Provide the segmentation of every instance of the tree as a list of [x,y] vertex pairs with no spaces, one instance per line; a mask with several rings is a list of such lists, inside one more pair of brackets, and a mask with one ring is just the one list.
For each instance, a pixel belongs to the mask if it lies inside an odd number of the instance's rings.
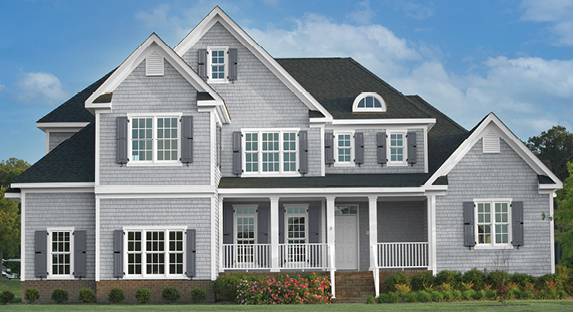
[[567,131],[565,127],[561,126],[554,126],[546,132],[542,132],[540,136],[529,137],[527,144],[529,149],[540,159],[545,162],[551,171],[563,182],[568,176],[567,166],[567,162],[573,162],[573,134]]
[[0,186],[0,259],[3,259],[3,253],[5,252],[10,255],[16,254],[20,243],[20,217],[18,203],[4,197],[7,187]]
[[13,157],[5,161],[0,162],[0,186],[8,186],[11,180],[12,180],[28,168],[30,167],[30,164],[23,160],[19,159]]
[[567,166],[569,177],[564,180],[563,190],[559,191],[557,200],[559,208],[555,213],[555,220],[558,222],[562,229],[561,231],[556,233],[557,239],[562,245],[561,263],[569,267],[573,267],[573,188],[573,163],[568,161]]

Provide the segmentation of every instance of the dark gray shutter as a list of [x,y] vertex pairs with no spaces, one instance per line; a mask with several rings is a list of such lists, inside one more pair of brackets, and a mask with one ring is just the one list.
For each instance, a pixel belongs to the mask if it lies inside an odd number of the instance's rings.
[[237,131],[233,132],[233,174],[236,175],[241,175],[242,173],[242,136],[240,131]]
[[114,278],[122,278],[123,276],[123,230],[114,230]]
[[364,163],[364,142],[363,133],[361,132],[356,132],[354,136],[355,142],[355,161],[354,159],[355,164],[359,164],[359,165]]
[[187,262],[186,267],[186,276],[191,277],[196,277],[196,229],[187,229],[187,251],[186,258]]
[[228,56],[229,63],[229,73],[228,80],[231,81],[237,80],[237,49],[233,48],[228,49],[229,57]]
[[181,139],[181,163],[193,163],[193,116],[181,116],[181,126],[182,130]]
[[207,79],[207,50],[205,49],[198,49],[198,75],[203,79]]
[[307,131],[300,131],[299,134],[299,172],[304,175],[308,173],[308,135]]
[[226,244],[234,244],[233,227],[234,219],[234,215],[232,207],[224,207],[223,210],[223,243]]
[[475,242],[474,209],[474,202],[463,202],[464,218],[464,247],[475,247]]
[[74,233],[74,277],[79,278],[86,278],[86,259],[87,255],[86,254],[87,250],[86,245],[86,230],[75,230]]
[[47,231],[35,231],[35,277],[40,278],[47,278]]
[[328,132],[326,133],[325,134],[325,164],[330,165],[334,164],[334,151],[333,142],[334,140],[333,133]]
[[416,136],[416,132],[414,131],[408,131],[407,136],[407,141],[408,149],[407,154],[408,152],[407,162],[412,165],[416,163],[417,161],[417,149]]
[[258,232],[257,236],[258,240],[258,244],[266,244],[268,243],[269,213],[268,207],[264,206],[260,206],[258,207],[257,218],[257,228]]
[[121,164],[126,164],[128,161],[128,157],[127,153],[128,147],[127,137],[128,131],[128,117],[117,117],[117,131],[116,129],[117,135],[117,158],[116,163]]
[[523,226],[524,224],[523,219],[524,221],[523,214],[523,202],[513,202],[511,206],[512,220],[512,245],[518,247],[524,245],[524,230]]
[[386,138],[386,131],[381,131],[377,133],[377,163],[383,165],[387,163],[387,159]]
[[320,208],[314,205],[310,205],[308,209],[308,218],[307,223],[309,227],[309,243],[319,243],[320,220]]

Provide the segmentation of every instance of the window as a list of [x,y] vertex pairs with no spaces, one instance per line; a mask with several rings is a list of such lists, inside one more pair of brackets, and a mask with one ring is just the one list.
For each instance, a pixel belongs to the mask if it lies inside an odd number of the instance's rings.
[[131,143],[129,153],[131,157],[129,165],[138,164],[170,164],[179,163],[180,156],[179,153],[180,145],[179,138],[180,116],[143,116],[141,117],[131,117],[130,123],[131,127],[130,138]]
[[209,62],[208,71],[208,76],[210,81],[227,81],[228,71],[228,65],[227,67],[228,59],[227,55],[228,47],[212,47],[208,49],[208,58]]
[[348,205],[346,206],[335,206],[335,215],[356,215],[358,212],[358,206],[354,205]]
[[235,214],[235,234],[236,232],[235,243],[240,246],[237,246],[237,262],[242,263],[252,263],[254,260],[254,244],[256,244],[256,207],[252,206],[247,206],[240,205],[234,206]]
[[407,165],[405,152],[406,148],[406,132],[388,132],[388,156],[389,154],[388,161],[388,166],[395,165]]
[[510,214],[511,200],[505,199],[499,200],[475,200],[476,214],[476,231],[477,243],[476,247],[480,246],[505,247],[511,246],[511,239],[510,235],[511,231],[510,224],[511,217]]
[[48,249],[49,253],[48,258],[48,270],[50,278],[73,278],[73,234],[73,229],[61,228],[63,229],[48,229]]
[[382,97],[375,92],[363,92],[355,98],[353,105],[353,112],[357,113],[364,112],[372,113],[381,112],[386,112],[386,106],[385,102]]
[[170,229],[127,229],[124,241],[126,255],[125,260],[127,267],[126,277],[183,277],[185,272],[184,270],[185,248],[185,229],[181,228],[172,228]]
[[288,255],[287,258],[289,262],[302,262],[306,261],[306,246],[308,229],[307,227],[308,213],[307,215],[308,205],[285,205],[286,212],[285,221],[285,226],[287,250]]
[[245,175],[269,175],[278,174],[282,175],[287,174],[297,174],[298,165],[297,161],[298,149],[297,130],[291,130],[271,131],[265,130],[258,131],[246,131],[243,133],[244,147],[244,162],[243,166]]
[[335,133],[336,149],[335,148],[336,153],[335,157],[336,161],[335,162],[335,166],[354,166],[353,158],[354,160],[353,139],[353,133]]

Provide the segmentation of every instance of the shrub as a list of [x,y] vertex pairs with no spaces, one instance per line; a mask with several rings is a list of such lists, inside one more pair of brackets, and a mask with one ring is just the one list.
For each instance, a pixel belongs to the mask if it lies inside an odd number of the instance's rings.
[[94,291],[90,288],[83,288],[79,290],[78,296],[78,300],[82,303],[90,303],[95,299],[95,295]]
[[404,273],[400,271],[395,274],[388,277],[383,281],[383,288],[384,292],[395,292],[396,290],[396,284],[404,284],[408,286],[412,285],[411,284],[411,281],[409,276]]
[[504,271],[497,270],[491,272],[486,276],[485,283],[493,286],[494,289],[499,290],[499,286],[502,282],[506,284],[510,282],[511,276],[512,275]]
[[557,293],[557,297],[555,298],[560,299],[566,299],[567,297],[567,292],[563,290],[558,290]]
[[474,269],[468,271],[463,274],[462,281],[467,284],[472,283],[473,289],[477,291],[483,289],[484,281],[486,276],[486,272],[485,271],[481,271],[476,268],[472,268]]
[[205,289],[200,287],[196,287],[191,290],[191,299],[193,303],[198,303],[204,301],[207,297],[207,293]]
[[538,278],[536,282],[536,289],[541,290],[549,290],[551,289],[556,290],[563,289],[562,285],[563,283],[559,275],[555,274],[547,274]]
[[565,291],[569,294],[573,294],[573,274],[572,269],[564,265],[556,265],[556,273],[560,278],[563,282],[563,287]]
[[433,287],[434,282],[434,278],[431,272],[423,272],[415,275],[411,278],[411,286],[413,291],[418,291],[430,289],[432,287]]
[[136,300],[140,303],[145,304],[149,303],[151,298],[151,292],[149,289],[145,288],[140,288],[136,290],[135,296]]
[[243,280],[237,289],[237,301],[243,304],[310,304],[331,303],[330,284],[330,280],[327,276],[315,275],[315,279],[310,279],[298,277],[291,277],[287,274],[283,274],[282,278],[274,277],[272,278],[268,277],[251,281]]
[[14,298],[15,297],[13,293],[7,290],[4,290],[0,295],[0,302],[5,305],[10,303]]
[[548,291],[544,290],[541,290],[537,293],[536,298],[537,299],[548,299],[549,297]]
[[441,292],[437,291],[433,291],[429,294],[431,294],[432,301],[437,302],[443,301],[443,296]]
[[388,292],[390,293],[382,294],[380,295],[379,300],[382,303],[397,303],[401,302],[401,299],[399,295],[394,292]]
[[520,293],[520,299],[529,300],[533,299],[534,295],[533,296],[533,291],[529,290],[527,290]]
[[471,289],[462,292],[462,299],[465,300],[473,300],[474,297],[476,293],[475,290]]
[[374,296],[370,295],[368,295],[366,299],[366,304],[376,304],[377,302],[376,298]]
[[441,291],[443,298],[443,300],[446,301],[450,301],[454,300],[453,292],[450,290],[443,290]]
[[108,300],[113,303],[119,303],[125,300],[124,294],[122,289],[120,288],[112,288],[108,295]]
[[453,288],[450,284],[446,283],[443,284],[436,287],[437,292],[438,291],[449,291],[453,290]]
[[26,289],[25,294],[25,300],[26,300],[31,303],[35,302],[36,299],[37,301],[40,297],[39,291],[38,289],[33,287],[30,287]]
[[418,301],[418,296],[417,292],[408,292],[404,297],[404,301],[407,302],[414,302]]
[[180,294],[177,288],[169,286],[166,286],[168,287],[163,288],[162,293],[161,291],[162,298],[166,301],[170,303],[174,303],[175,302],[180,298]]
[[411,290],[411,289],[408,285],[404,284],[395,284],[396,292],[400,297],[404,298]]
[[219,277],[213,284],[213,289],[217,297],[217,299],[227,301],[235,301],[237,297],[237,290],[239,285],[244,279],[245,275],[241,273],[235,274],[226,274]]
[[527,274],[521,273],[515,273],[510,277],[511,282],[516,284],[523,290],[525,290],[526,285],[531,284],[535,284],[536,280],[533,276]]
[[417,291],[418,301],[423,302],[430,302],[432,301],[432,297],[431,294],[424,290]]
[[464,283],[466,282],[461,282],[460,290],[465,291],[465,290],[474,289],[474,284],[472,282]]
[[51,297],[52,300],[60,304],[68,301],[69,296],[67,291],[62,289],[55,289],[52,294]]
[[452,291],[453,296],[453,300],[461,300],[462,298],[462,291],[456,289]]
[[443,270],[438,273],[435,278],[435,284],[437,285],[441,285],[445,283],[451,285],[454,289],[459,289],[462,279],[462,275],[460,272],[445,270]]

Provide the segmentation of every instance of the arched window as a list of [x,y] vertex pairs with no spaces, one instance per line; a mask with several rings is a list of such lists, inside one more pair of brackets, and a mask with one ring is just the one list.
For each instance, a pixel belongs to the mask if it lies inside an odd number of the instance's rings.
[[355,98],[353,105],[353,112],[386,112],[386,105],[384,99],[379,95],[375,92],[363,92]]

